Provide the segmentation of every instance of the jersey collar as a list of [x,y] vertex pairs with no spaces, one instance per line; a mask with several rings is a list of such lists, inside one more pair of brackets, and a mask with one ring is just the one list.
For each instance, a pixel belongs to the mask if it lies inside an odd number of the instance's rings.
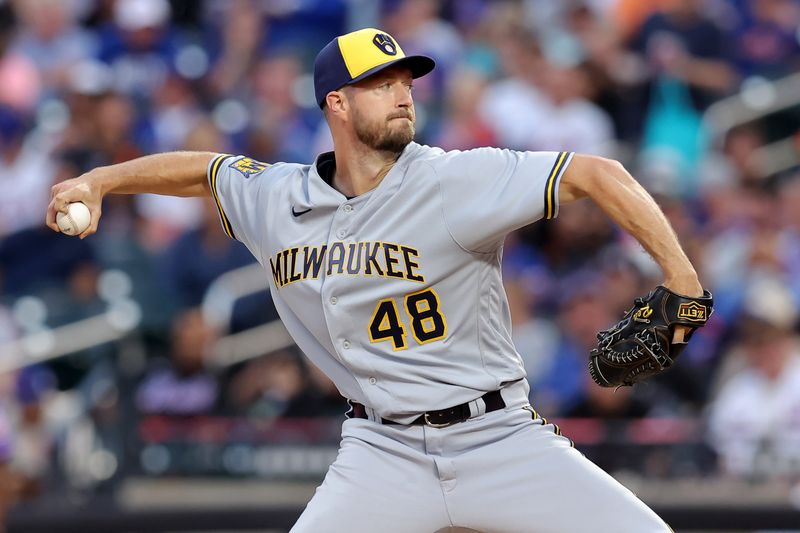
[[413,154],[419,150],[420,145],[412,141],[405,148],[396,162],[377,187],[368,192],[351,199],[346,197],[333,187],[331,183],[335,166],[334,152],[325,152],[318,155],[314,163],[309,169],[306,187],[308,198],[308,207],[331,205],[339,205],[345,201],[359,202],[363,200],[369,201],[372,197],[381,196],[387,192],[393,190],[401,183],[407,167],[413,158]]

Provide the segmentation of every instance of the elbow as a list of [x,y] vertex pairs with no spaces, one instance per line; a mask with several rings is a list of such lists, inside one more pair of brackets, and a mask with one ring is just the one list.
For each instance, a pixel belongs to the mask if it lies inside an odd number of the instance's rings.
[[626,169],[623,164],[616,160],[600,157],[595,157],[595,164],[596,172],[594,173],[597,179],[606,180],[612,179],[618,181],[634,180],[632,176]]
[[562,179],[562,183],[572,197],[578,198],[586,196],[593,197],[604,191],[617,188],[621,185],[627,185],[635,181],[631,175],[619,161],[602,157],[582,154],[576,154]]

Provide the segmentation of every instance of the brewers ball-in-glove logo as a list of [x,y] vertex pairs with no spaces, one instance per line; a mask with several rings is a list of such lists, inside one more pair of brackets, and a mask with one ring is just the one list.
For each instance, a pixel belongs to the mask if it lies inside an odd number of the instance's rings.
[[393,56],[397,54],[397,49],[395,44],[390,36],[384,33],[377,33],[373,39],[373,43],[383,52],[388,55]]
[[[598,334],[598,347],[590,351],[589,371],[593,380],[602,387],[614,387],[633,384],[664,371],[673,364],[696,329],[704,325],[712,313],[713,303],[711,293],[707,291],[700,297],[689,297],[675,293],[663,286],[659,286],[647,296],[636,299],[634,307],[625,313],[623,320],[611,328]],[[689,328],[689,332],[685,334],[683,343],[672,343],[673,330],[679,325]]]

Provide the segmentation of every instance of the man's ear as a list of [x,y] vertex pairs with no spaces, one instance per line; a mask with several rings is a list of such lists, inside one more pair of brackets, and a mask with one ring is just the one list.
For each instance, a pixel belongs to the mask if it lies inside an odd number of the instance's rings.
[[348,109],[348,104],[346,94],[341,90],[329,92],[326,97],[326,104],[330,113],[334,115],[338,115]]

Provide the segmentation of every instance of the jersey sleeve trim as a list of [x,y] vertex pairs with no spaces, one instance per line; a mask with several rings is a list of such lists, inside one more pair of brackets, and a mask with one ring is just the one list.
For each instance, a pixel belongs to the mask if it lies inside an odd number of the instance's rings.
[[213,197],[218,211],[222,227],[228,237],[236,239],[231,223],[222,206],[222,204],[217,191],[216,183],[219,170],[223,161],[231,156],[226,154],[222,154],[213,159],[209,166],[208,172],[208,176],[210,188]]
[[544,219],[552,219],[556,217],[558,213],[558,185],[562,175],[573,155],[573,152],[560,152],[558,155],[545,184],[544,193],[545,198],[544,205]]

